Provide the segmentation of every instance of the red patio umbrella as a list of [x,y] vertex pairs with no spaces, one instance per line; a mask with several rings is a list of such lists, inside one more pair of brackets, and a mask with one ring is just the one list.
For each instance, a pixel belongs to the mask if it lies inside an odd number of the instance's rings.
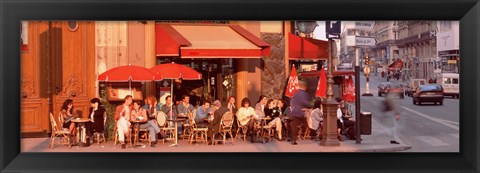
[[299,84],[296,70],[295,66],[292,66],[292,71],[291,71],[287,87],[286,86],[285,96],[292,98],[295,93],[299,90]]
[[150,71],[153,73],[155,81],[158,81],[164,79],[171,79],[171,94],[173,97],[173,81],[174,79],[193,80],[198,80],[202,79],[202,74],[195,70],[189,67],[179,64],[173,62],[171,63],[161,64],[154,67],[150,68]]
[[343,90],[343,99],[347,102],[355,102],[355,88],[352,75],[350,75],[349,74],[348,79],[343,78],[344,89]]
[[100,81],[113,82],[129,82],[129,86],[130,92],[132,92],[131,87],[131,82],[133,82],[153,81],[154,77],[154,76],[149,69],[139,66],[137,66],[129,64],[130,65],[116,67],[106,71],[103,73],[99,75],[97,79]]
[[327,85],[326,80],[326,74],[324,68],[321,68],[320,75],[319,73],[320,78],[319,76],[319,81],[317,87],[316,93],[315,95],[316,97],[325,98],[326,96]]

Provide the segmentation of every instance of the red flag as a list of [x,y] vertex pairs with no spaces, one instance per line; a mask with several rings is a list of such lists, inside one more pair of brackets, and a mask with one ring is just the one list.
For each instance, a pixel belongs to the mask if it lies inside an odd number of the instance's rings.
[[322,67],[320,72],[320,76],[316,92],[315,96],[317,97],[324,98],[326,97],[327,84],[326,81],[326,74],[324,68]]
[[290,98],[293,97],[293,96],[299,89],[298,79],[296,69],[294,65],[290,74],[290,75],[287,87],[285,93],[286,96]]
[[345,101],[348,102],[355,102],[355,89],[353,81],[353,77],[350,75],[346,80],[345,77],[343,81],[344,85],[343,96]]

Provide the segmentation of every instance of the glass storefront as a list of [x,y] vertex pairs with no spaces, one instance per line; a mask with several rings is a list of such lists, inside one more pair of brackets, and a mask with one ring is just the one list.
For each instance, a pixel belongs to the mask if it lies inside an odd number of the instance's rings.
[[[191,104],[195,106],[201,104],[201,100],[206,100],[213,101],[217,99],[223,101],[225,100],[234,93],[235,81],[234,79],[235,65],[236,60],[227,58],[203,59],[183,59],[170,57],[168,58],[163,57],[157,60],[157,64],[169,63],[173,62],[190,67],[194,69],[202,74],[202,80],[184,80],[180,83],[185,89],[190,97]],[[164,80],[162,81],[156,82],[156,90],[159,91],[163,88],[170,87],[171,80]],[[160,92],[157,92],[156,98],[160,97]]]

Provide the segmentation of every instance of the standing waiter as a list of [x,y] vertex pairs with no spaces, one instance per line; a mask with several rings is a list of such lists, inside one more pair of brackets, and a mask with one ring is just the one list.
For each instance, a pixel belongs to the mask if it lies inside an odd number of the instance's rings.
[[306,92],[307,86],[307,82],[303,80],[299,80],[299,90],[296,92],[291,100],[291,111],[289,115],[291,119],[289,127],[290,127],[291,136],[292,140],[293,138],[292,145],[297,145],[296,141],[298,137],[299,130],[298,126],[303,125],[304,128],[306,124],[305,113],[307,109],[312,108],[312,107],[309,102],[310,97],[308,93]]

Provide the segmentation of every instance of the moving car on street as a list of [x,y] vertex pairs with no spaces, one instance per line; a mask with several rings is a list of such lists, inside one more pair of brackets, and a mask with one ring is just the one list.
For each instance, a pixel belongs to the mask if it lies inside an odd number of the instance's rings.
[[386,95],[387,94],[391,91],[393,91],[393,89],[397,89],[399,97],[403,99],[404,97],[404,89],[402,85],[400,84],[388,82],[382,82],[378,87],[378,96]]
[[439,103],[437,104],[443,105],[444,93],[443,87],[441,85],[437,84],[430,84],[426,85],[423,85],[418,87],[417,89],[412,95],[413,104],[420,104],[423,102],[432,102],[435,104]]
[[392,91],[395,90],[396,92],[394,93],[398,94],[398,96],[402,99],[404,99],[404,88],[402,84],[395,83],[391,83],[391,84],[387,86],[387,88],[385,92],[387,94]]
[[411,97],[413,92],[417,91],[416,90],[419,86],[427,84],[427,83],[426,79],[411,79],[407,87],[406,86],[406,91],[405,93],[406,95]]
[[386,93],[387,86],[388,86],[392,83],[388,82],[383,82],[379,84],[378,89],[378,96],[382,96],[382,94],[385,95]]

